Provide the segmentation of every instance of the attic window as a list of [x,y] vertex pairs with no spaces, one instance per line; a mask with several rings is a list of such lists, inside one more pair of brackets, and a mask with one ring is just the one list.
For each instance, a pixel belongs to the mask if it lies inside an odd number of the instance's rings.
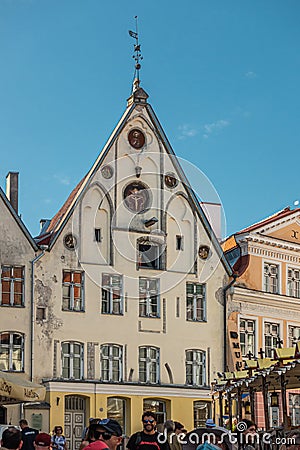
[[100,243],[101,241],[102,243],[101,228],[96,228],[94,229],[95,237],[95,241]]
[[183,236],[179,235],[176,235],[176,250],[183,250]]

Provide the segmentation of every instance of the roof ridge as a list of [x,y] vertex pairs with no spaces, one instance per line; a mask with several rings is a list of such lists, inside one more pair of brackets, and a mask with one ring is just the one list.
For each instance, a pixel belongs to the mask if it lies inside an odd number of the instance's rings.
[[300,211],[300,208],[291,209],[291,208],[292,207],[288,206],[281,210],[276,212],[269,216],[244,228],[236,233],[234,234],[241,234],[256,229],[265,224],[271,223],[274,220],[278,219],[283,216],[286,216],[295,212]]

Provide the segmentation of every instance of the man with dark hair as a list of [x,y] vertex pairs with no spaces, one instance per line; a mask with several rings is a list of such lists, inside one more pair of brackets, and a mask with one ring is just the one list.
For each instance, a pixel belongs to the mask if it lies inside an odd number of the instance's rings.
[[107,418],[107,419],[98,420],[97,424],[92,424],[90,429],[94,428],[93,434],[96,441],[90,443],[89,445],[85,447],[85,450],[116,450],[123,440],[122,435],[123,434],[122,429],[118,421],[111,419]]
[[166,437],[165,439],[163,434],[160,440],[159,438],[158,440],[159,434],[156,430],[156,423],[157,419],[155,413],[150,411],[145,411],[142,416],[143,430],[139,432],[133,434],[130,438],[127,444],[127,448],[130,450],[170,450],[168,443]]
[[9,427],[3,432],[2,436],[1,445],[1,449],[16,450],[17,450],[21,449],[22,445],[22,437],[21,433],[17,428],[13,427]]
[[22,448],[24,450],[35,450],[34,443],[36,437],[39,433],[39,431],[35,429],[29,427],[26,419],[22,419],[19,421],[20,429],[21,427],[22,439],[23,443]]

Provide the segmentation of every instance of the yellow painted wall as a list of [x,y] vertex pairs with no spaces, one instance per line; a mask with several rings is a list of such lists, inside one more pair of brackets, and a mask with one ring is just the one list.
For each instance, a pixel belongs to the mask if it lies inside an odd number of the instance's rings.
[[272,232],[268,232],[268,236],[270,236],[281,239],[286,241],[300,244],[300,227],[297,223],[293,223],[276,231]]

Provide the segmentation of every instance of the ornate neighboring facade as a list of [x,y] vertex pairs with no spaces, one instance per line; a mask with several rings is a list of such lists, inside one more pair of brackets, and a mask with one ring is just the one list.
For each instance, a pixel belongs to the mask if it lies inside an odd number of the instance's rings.
[[[234,271],[238,277],[236,283],[232,286],[228,297],[227,312],[230,331],[233,335],[228,334],[228,352],[229,370],[236,370],[240,368],[242,358],[247,356],[256,357],[261,356],[269,358],[274,356],[273,349],[279,346],[290,347],[294,345],[300,337],[300,209],[285,208],[272,216],[234,234],[223,243],[224,252]],[[290,413],[292,424],[300,425],[300,394],[289,392]],[[240,359],[237,361],[233,359],[232,338],[235,331],[239,337],[239,347],[238,351]],[[271,418],[273,426],[279,425],[283,419],[278,416],[278,409],[271,408]],[[258,408],[257,424],[264,424],[262,408]]]

